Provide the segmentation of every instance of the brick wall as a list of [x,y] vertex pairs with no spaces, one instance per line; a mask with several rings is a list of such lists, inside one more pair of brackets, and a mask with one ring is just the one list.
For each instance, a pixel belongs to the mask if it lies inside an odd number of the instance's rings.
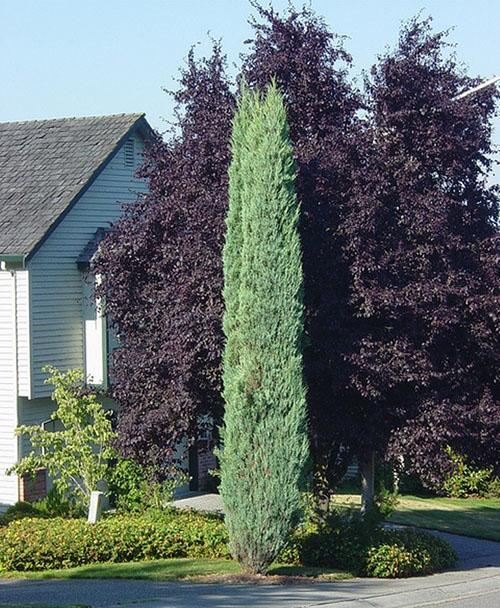
[[209,473],[210,470],[217,468],[217,462],[212,450],[207,444],[209,442],[204,442],[200,441],[198,445],[198,491],[207,491],[214,483],[214,478]]
[[45,497],[47,493],[47,478],[45,469],[41,469],[36,472],[34,477],[31,475],[24,475],[23,477],[19,477],[19,501],[33,502],[41,499]]

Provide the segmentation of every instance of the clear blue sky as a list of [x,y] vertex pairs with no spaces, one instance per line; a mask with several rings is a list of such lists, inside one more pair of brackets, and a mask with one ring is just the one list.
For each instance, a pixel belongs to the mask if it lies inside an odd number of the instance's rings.
[[[222,40],[230,62],[236,62],[250,31],[247,20],[252,8],[246,0],[0,0],[0,121],[66,116],[94,115],[145,110],[150,124],[162,131],[166,128],[163,119],[171,117],[172,105],[161,86],[172,88],[173,80],[192,43],[200,43],[199,53],[209,49],[207,33]],[[469,66],[471,74],[489,77],[500,73],[500,2],[493,0],[310,0],[311,5],[337,33],[348,36],[346,46],[356,62],[352,77],[359,77],[361,70],[369,68],[379,53],[396,42],[400,23],[420,11],[434,16],[436,29],[454,27],[450,39],[457,44],[457,56]],[[500,147],[500,119],[495,125],[495,144]],[[276,8],[286,7],[288,0],[272,0]]]

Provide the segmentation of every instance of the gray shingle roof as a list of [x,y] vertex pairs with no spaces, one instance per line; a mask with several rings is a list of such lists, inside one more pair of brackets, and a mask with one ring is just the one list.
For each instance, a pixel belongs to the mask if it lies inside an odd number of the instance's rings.
[[0,255],[29,255],[50,231],[52,227],[99,171],[123,140],[138,123],[145,123],[144,115],[138,113],[86,118],[69,118],[22,122],[0,123]]

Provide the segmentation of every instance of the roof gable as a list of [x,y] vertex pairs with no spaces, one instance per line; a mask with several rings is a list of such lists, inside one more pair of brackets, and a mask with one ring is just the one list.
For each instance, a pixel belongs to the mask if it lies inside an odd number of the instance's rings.
[[147,134],[150,129],[142,114],[124,114],[111,116],[83,118],[71,118],[13,123],[0,123],[0,258],[29,257],[79,197],[89,186],[130,133],[139,127]]

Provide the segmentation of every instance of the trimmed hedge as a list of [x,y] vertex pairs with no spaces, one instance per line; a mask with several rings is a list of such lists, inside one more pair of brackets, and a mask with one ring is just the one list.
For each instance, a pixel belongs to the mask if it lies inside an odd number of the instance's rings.
[[83,519],[73,519],[55,518],[49,519],[27,518],[13,522],[3,529],[0,539],[0,568],[7,570],[28,571],[65,568],[100,562],[124,562],[128,561],[178,557],[207,558],[229,558],[227,533],[223,522],[219,517],[189,512],[168,511],[164,513],[137,515],[118,515],[106,518],[91,526]]
[[[230,558],[227,532],[223,521],[218,515],[189,511],[168,510],[160,512],[148,512],[143,515],[116,515],[107,517],[93,526],[82,519],[53,518],[47,519],[29,517],[14,521],[2,528],[0,539],[0,570],[28,571],[67,568],[88,564],[181,557],[202,558]],[[310,522],[304,524],[295,531],[287,547],[279,557],[279,563],[337,568],[365,576],[391,578],[424,575],[451,567],[456,561],[456,554],[448,543],[431,535],[412,531],[386,530],[372,527],[358,520],[328,526]]]

